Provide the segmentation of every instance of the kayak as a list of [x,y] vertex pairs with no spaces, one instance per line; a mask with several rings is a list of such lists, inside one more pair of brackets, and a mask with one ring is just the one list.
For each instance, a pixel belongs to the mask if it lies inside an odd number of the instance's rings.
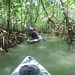
[[33,43],[31,42],[36,42],[40,41],[39,37],[38,39],[34,38],[31,38],[27,39],[27,42]]
[[28,37],[27,42],[30,42],[31,43],[40,41],[42,38],[40,35],[39,38],[29,38]]
[[27,56],[21,63],[11,74],[12,75],[52,75],[40,64],[31,56]]

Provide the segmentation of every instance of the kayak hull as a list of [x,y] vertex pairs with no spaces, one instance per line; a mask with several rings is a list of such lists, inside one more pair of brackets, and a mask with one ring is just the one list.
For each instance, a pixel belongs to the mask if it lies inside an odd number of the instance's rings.
[[39,37],[38,39],[34,38],[31,38],[27,39],[27,42],[33,43],[34,42],[39,42],[40,41]]
[[[27,56],[16,69],[13,71],[11,75],[20,75],[19,72],[22,67],[26,65],[31,65],[29,64],[33,65],[36,65],[40,70],[40,71],[39,75],[51,75],[43,66],[36,61],[33,57],[29,56]],[[34,73],[34,75],[35,75],[35,74]]]
[[28,41],[26,42],[30,42],[31,43],[40,41],[40,39],[35,39],[37,38],[33,39],[35,38],[30,38],[26,40]]
[[28,38],[27,41],[28,42],[32,43],[40,41],[42,38],[40,35],[39,38]]

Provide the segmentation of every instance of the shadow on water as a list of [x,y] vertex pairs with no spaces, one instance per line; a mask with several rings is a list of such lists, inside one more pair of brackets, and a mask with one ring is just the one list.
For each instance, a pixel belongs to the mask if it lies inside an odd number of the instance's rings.
[[33,57],[48,70],[49,73],[50,71],[51,75],[75,75],[75,57],[74,59],[75,55],[75,47],[72,48],[72,47],[69,48],[68,44],[63,40],[59,37],[57,36],[47,34],[43,34],[42,37],[46,39],[48,41],[44,41],[42,40],[39,42],[31,44],[28,44],[27,41],[25,41],[22,43],[14,47],[9,49],[9,53],[1,53],[0,51],[0,75],[11,75],[11,74],[14,70],[22,61],[25,57],[30,55],[31,56]]

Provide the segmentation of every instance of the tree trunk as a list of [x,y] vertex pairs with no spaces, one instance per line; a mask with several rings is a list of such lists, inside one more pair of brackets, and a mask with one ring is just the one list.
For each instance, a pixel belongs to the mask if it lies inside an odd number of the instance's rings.
[[39,4],[36,10],[37,10],[35,15],[37,15],[35,19],[35,23],[36,23],[38,18],[39,12],[39,8],[40,4]]
[[10,0],[9,0],[8,5],[9,10],[8,8],[8,14],[7,25],[7,31],[11,30],[10,29]]
[[48,22],[47,20],[48,24],[50,22],[54,24],[55,25],[54,21],[51,19],[48,13],[48,12],[45,7],[42,0],[41,1],[41,2],[43,9],[45,12],[48,18]]
[[22,3],[20,3],[21,9],[21,27],[22,25]]
[[68,5],[68,0],[67,1],[67,16],[68,14],[68,9],[69,3]]
[[64,5],[62,0],[60,0],[63,10],[64,15],[66,20],[66,25],[68,28],[70,24],[68,16],[66,13]]
[[69,45],[69,46],[73,44],[73,34],[74,36],[72,28],[70,26],[69,18],[67,14],[66,13],[64,5],[62,1],[63,0],[60,0],[62,5],[64,15],[66,20],[66,25],[68,30],[68,34],[67,37],[68,35],[68,40],[67,41]]
[[53,6],[53,12],[52,17],[54,17],[54,10],[55,4],[55,0],[53,0],[54,5]]

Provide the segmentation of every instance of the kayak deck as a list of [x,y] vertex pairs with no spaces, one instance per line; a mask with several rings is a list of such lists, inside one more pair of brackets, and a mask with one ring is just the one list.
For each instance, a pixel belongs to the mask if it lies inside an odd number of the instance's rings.
[[[36,65],[40,70],[40,71],[39,75],[51,75],[43,66],[36,61],[33,57],[29,56],[27,56],[21,63],[12,73],[11,75],[20,75],[19,72],[19,71],[22,67],[26,65],[31,65],[29,64],[33,65]],[[34,73],[34,75],[35,75],[35,74]]]
[[27,39],[27,42],[33,43],[31,42],[37,42],[41,40],[42,38],[40,35],[39,38],[31,38]]

